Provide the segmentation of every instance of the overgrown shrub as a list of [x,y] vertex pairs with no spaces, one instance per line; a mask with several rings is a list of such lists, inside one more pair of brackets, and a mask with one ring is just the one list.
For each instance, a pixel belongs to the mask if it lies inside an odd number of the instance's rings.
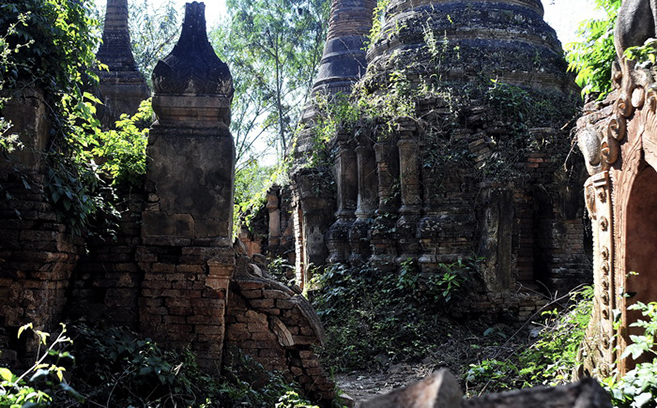
[[508,389],[515,389],[540,385],[556,385],[568,382],[577,363],[577,355],[591,316],[593,291],[590,286],[570,293],[570,304],[560,312],[556,309],[546,311],[541,314],[544,319],[541,330],[530,344],[520,344],[512,347],[510,355],[485,359],[477,364],[472,364],[465,377],[468,389],[477,393],[498,391]]
[[116,186],[125,186],[141,188],[143,184],[143,178],[146,173],[146,150],[150,126],[153,121],[153,112],[150,98],[141,103],[137,113],[130,117],[124,113],[116,123],[115,128],[104,132],[98,128],[94,128],[95,133],[90,141],[92,145],[89,152],[99,164],[98,171],[110,179],[112,184]]
[[38,408],[50,406],[54,399],[66,399],[74,404],[82,401],[82,396],[68,384],[64,377],[67,368],[73,364],[74,359],[65,348],[71,344],[71,340],[66,334],[66,327],[61,324],[61,331],[50,341],[50,333],[34,330],[31,323],[20,328],[18,332],[18,337],[27,332],[31,332],[38,343],[38,348],[34,364],[20,375],[15,374],[7,368],[0,366],[0,408]]
[[643,328],[644,332],[640,335],[630,335],[631,344],[627,346],[620,358],[624,359],[630,357],[635,360],[642,358],[648,358],[647,362],[639,363],[623,377],[619,379],[617,375],[606,379],[605,384],[612,396],[612,402],[614,406],[624,408],[652,408],[657,407],[657,353],[655,349],[655,337],[657,333],[657,302],[646,303],[638,302],[628,309],[640,311],[645,319],[640,319],[629,326]]
[[314,305],[327,331],[327,343],[321,354],[325,363],[338,371],[372,368],[377,368],[373,362],[385,360],[390,361],[415,360],[424,358],[429,350],[437,346],[437,339],[443,334],[447,336],[444,319],[440,313],[449,310],[464,293],[465,283],[476,279],[480,259],[441,265],[440,270],[430,275],[421,274],[416,264],[410,260],[403,263],[398,273],[383,273],[369,266],[351,268],[338,264],[329,267],[311,283],[317,288],[311,293]]
[[[261,364],[235,350],[237,356],[230,359],[235,365],[225,367],[222,375],[210,375],[197,367],[194,354],[187,349],[181,353],[162,350],[153,340],[141,338],[136,334],[120,328],[93,329],[85,325],[77,325],[76,352],[78,364],[74,374],[76,379],[74,386],[90,402],[104,406],[168,406],[203,407],[273,407],[280,403],[282,407],[308,406],[309,402],[298,396],[298,391],[287,382],[280,374],[267,372]],[[244,377],[249,373],[266,378],[261,387],[257,388]]]
[[[316,408],[279,374],[267,372],[264,367],[238,350],[232,351],[232,365],[225,367],[222,374],[211,375],[199,369],[194,354],[187,350],[181,353],[163,350],[154,342],[122,328],[92,328],[84,324],[75,324],[72,330],[75,336],[69,337],[65,327],[50,341],[50,334],[37,330],[32,330],[40,345],[35,364],[21,375],[17,375],[7,368],[0,368],[0,408],[30,408],[76,406],[125,407],[245,407]],[[263,379],[257,389],[249,376]],[[19,336],[32,327],[28,325],[19,330]]]

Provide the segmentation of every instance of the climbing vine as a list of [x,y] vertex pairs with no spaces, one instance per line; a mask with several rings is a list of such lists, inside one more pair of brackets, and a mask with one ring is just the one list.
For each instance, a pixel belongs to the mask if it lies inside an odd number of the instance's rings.
[[[121,186],[140,186],[145,169],[145,145],[152,114],[149,104],[143,105],[138,114],[131,118],[123,117],[117,124],[115,130],[101,132],[95,106],[101,102],[85,90],[97,83],[96,68],[104,69],[96,63],[94,52],[98,41],[96,34],[97,22],[91,17],[89,0],[22,0],[0,5],[0,59],[0,89],[15,92],[34,90],[42,93],[49,118],[50,131],[49,144],[43,158],[47,167],[44,190],[45,197],[53,204],[59,221],[68,225],[72,233],[79,235],[90,233],[99,221],[107,227],[107,222],[117,215],[113,203],[116,199],[114,188]],[[10,146],[14,139],[3,133],[3,147]]]

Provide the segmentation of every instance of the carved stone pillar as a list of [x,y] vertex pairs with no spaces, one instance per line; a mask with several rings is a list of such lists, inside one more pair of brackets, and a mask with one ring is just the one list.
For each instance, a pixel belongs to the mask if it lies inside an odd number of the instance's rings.
[[234,271],[235,259],[232,243],[232,221],[235,150],[230,130],[230,106],[233,94],[232,78],[228,67],[216,55],[207,38],[203,2],[186,4],[185,19],[180,39],[171,54],[157,64],[153,74],[155,93],[152,106],[159,119],[149,134],[147,179],[148,205],[143,214],[142,233],[143,246],[138,255],[144,278],[140,303],[140,328],[156,340],[173,348],[191,347],[197,354],[201,365],[209,368],[220,364],[223,348],[225,306],[228,283]]
[[142,74],[138,70],[131,49],[128,25],[128,0],[108,0],[107,4],[103,37],[103,41],[97,54],[97,59],[108,67],[108,70],[98,70],[100,98],[104,104],[97,107],[102,126],[110,129],[123,113],[131,115],[137,112],[140,102],[150,97],[150,91]]
[[401,216],[397,222],[397,230],[400,254],[397,260],[398,265],[409,259],[417,259],[420,251],[420,246],[417,235],[417,228],[421,213],[422,195],[420,177],[420,148],[416,133],[417,127],[412,121],[399,123],[399,140],[397,144],[399,152],[400,170],[400,185],[402,206],[399,211]]
[[618,307],[614,289],[617,284],[613,272],[615,259],[614,254],[614,245],[612,207],[611,181],[608,171],[602,171],[589,178],[585,185],[585,200],[590,218],[593,226],[593,262],[595,295],[592,322],[598,325],[598,332],[592,334],[599,337],[598,349],[601,354],[599,371],[608,375],[611,373],[611,362],[616,360],[615,351],[616,347],[613,310]]
[[276,186],[271,188],[268,192],[266,198],[267,202],[266,206],[269,218],[269,233],[268,246],[271,253],[280,245],[281,227],[281,215],[279,195],[280,187]]
[[369,134],[364,135],[362,133],[357,139],[358,146],[356,147],[358,180],[358,187],[357,208],[355,212],[356,218],[349,232],[349,241],[351,248],[351,252],[349,260],[350,264],[355,265],[359,265],[371,256],[371,251],[369,233],[370,224],[375,211],[377,208],[378,198],[377,194],[378,190],[377,167],[375,155],[371,139]]
[[342,263],[346,262],[349,256],[350,249],[349,240],[349,232],[354,221],[358,192],[358,174],[356,154],[353,147],[353,142],[346,133],[340,132],[337,137],[338,151],[334,166],[335,176],[337,187],[337,202],[336,221],[327,232],[326,237],[326,243],[330,254],[328,260],[329,263]]
[[383,140],[374,145],[377,166],[378,188],[379,203],[376,212],[376,217],[372,223],[371,234],[372,255],[370,260],[374,267],[384,271],[388,271],[394,269],[394,262],[397,256],[396,233],[397,210],[399,206],[399,187],[397,183],[399,172],[397,147],[393,140]]

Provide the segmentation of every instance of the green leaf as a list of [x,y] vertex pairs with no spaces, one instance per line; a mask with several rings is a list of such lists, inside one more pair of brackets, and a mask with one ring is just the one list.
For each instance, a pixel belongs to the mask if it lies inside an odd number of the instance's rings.
[[21,334],[27,329],[33,329],[33,324],[31,323],[24,325],[20,327],[18,331],[17,338],[20,338]]
[[12,382],[14,377],[13,373],[9,369],[2,367],[0,367],[0,379],[7,382]]
[[650,402],[654,402],[657,396],[653,396],[653,394],[649,392],[645,392],[635,397],[634,403],[633,406],[640,407],[647,406]]

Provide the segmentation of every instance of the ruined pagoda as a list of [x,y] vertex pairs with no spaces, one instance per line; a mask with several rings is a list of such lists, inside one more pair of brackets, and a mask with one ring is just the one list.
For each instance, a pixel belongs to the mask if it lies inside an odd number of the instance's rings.
[[[543,8],[539,0],[491,1],[391,0],[378,19],[367,50],[367,70],[355,86],[358,92],[351,98],[364,108],[358,122],[340,126],[330,142],[330,172],[306,163],[293,170],[299,217],[296,221],[297,265],[336,263],[358,266],[366,263],[381,271],[394,272],[404,263],[413,262],[424,275],[438,273],[444,266],[469,258],[484,258],[480,268],[483,298],[472,308],[483,311],[511,309],[523,316],[535,308],[534,300],[512,295],[519,288],[565,290],[590,279],[584,248],[583,207],[579,201],[580,164],[567,157],[570,146],[568,135],[560,129],[574,116],[579,100],[578,91],[566,69],[561,46],[553,29],[543,20]],[[317,147],[309,136],[300,139],[295,154],[296,164],[311,157]],[[334,19],[331,25],[342,26],[348,19]],[[346,2],[369,7],[368,2]],[[332,10],[339,9],[341,2],[335,1]]]
[[371,0],[334,0],[331,5],[328,33],[316,80],[313,86],[313,96],[311,104],[304,112],[300,131],[293,151],[294,165],[291,175],[293,184],[292,193],[293,206],[297,209],[293,212],[295,231],[295,259],[298,281],[302,284],[310,277],[305,275],[310,264],[322,265],[329,254],[324,243],[324,234],[333,221],[325,209],[335,207],[334,197],[329,194],[316,194],[320,190],[324,192],[332,188],[324,182],[330,182],[308,164],[315,148],[313,141],[313,129],[317,122],[319,113],[316,103],[318,99],[330,99],[340,95],[349,96],[354,85],[365,73],[367,68],[366,51],[367,38],[372,26],[372,14],[377,1]]

